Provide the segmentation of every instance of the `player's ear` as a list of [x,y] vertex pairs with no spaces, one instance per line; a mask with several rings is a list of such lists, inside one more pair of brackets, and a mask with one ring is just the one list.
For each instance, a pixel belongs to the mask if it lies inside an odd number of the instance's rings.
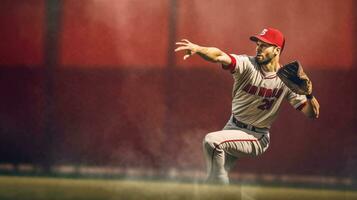
[[276,47],[274,50],[274,54],[276,55],[280,55],[281,51],[281,48],[280,47]]

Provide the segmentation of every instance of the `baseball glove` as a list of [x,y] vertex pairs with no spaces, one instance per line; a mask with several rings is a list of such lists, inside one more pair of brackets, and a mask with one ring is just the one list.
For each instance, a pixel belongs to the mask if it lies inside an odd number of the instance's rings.
[[303,70],[302,66],[298,61],[294,61],[290,63],[285,65],[278,70],[277,74],[279,77],[285,84],[288,87],[294,92],[298,94],[305,95],[310,95],[312,92],[312,83]]

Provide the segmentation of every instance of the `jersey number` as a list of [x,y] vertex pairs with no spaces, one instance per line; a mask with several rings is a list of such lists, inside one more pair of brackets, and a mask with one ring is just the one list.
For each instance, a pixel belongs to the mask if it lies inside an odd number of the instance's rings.
[[260,109],[263,110],[269,110],[273,104],[274,103],[274,99],[268,100],[270,99],[264,99],[263,98],[262,103],[264,103],[257,107]]

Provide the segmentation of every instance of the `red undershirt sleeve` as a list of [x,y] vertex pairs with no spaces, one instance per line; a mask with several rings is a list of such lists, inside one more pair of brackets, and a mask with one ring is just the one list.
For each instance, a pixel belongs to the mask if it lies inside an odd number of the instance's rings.
[[231,63],[228,65],[223,65],[222,63],[222,68],[225,70],[229,70],[232,74],[234,71],[236,66],[236,62],[237,62],[235,58],[229,54],[227,54],[230,58],[231,59]]

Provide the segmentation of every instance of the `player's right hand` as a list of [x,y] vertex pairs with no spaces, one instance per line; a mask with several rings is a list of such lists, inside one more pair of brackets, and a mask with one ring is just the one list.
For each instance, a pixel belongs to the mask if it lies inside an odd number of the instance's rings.
[[199,46],[195,44],[190,42],[190,41],[186,39],[183,39],[179,42],[175,42],[177,43],[175,44],[180,46],[176,48],[175,51],[176,52],[180,51],[185,50],[185,54],[183,58],[185,60],[193,55],[197,52]]

